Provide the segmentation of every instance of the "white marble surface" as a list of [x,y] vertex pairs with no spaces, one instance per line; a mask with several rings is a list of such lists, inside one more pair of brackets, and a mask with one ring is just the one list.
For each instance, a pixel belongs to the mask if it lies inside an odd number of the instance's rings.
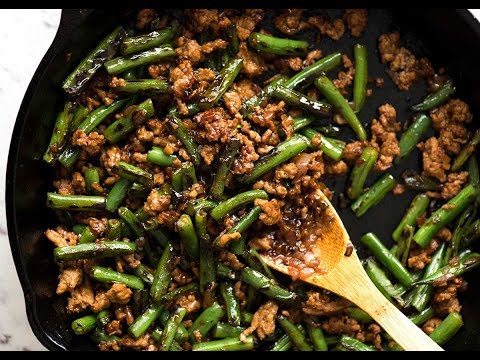
[[[0,350],[41,350],[45,349],[34,336],[30,328],[25,312],[25,306],[21,289],[12,259],[7,235],[4,198],[5,186],[5,171],[11,134],[19,107],[31,78],[44,54],[54,38],[60,17],[60,10],[52,9],[0,9],[0,42],[1,46],[0,57],[0,103],[2,107],[2,113],[0,137],[0,320]],[[480,9],[471,9],[476,16],[480,17]]]

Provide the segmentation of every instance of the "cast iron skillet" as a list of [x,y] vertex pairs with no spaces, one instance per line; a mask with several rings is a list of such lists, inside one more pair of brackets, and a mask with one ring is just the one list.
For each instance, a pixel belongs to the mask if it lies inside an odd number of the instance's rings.
[[[61,90],[61,83],[83,56],[91,50],[105,34],[129,14],[102,10],[63,10],[60,26],[52,44],[39,66],[28,88],[19,112],[11,141],[6,180],[6,203],[8,230],[12,252],[24,293],[28,318],[33,331],[42,344],[52,350],[92,350],[95,346],[85,337],[73,336],[70,326],[71,319],[65,311],[65,297],[55,296],[57,269],[53,261],[52,246],[43,236],[43,231],[50,226],[56,226],[58,222],[55,213],[45,207],[45,194],[51,187],[53,172],[41,159],[48,142],[56,116],[64,101],[64,95]],[[369,26],[361,41],[369,48],[369,74],[385,77],[385,88],[368,98],[360,119],[369,122],[376,114],[377,106],[388,102],[396,107],[400,121],[408,121],[412,116],[408,108],[419,101],[425,94],[425,86],[421,84],[408,93],[399,91],[384,72],[385,68],[379,61],[377,50],[377,38],[382,33],[399,30],[408,47],[418,56],[428,56],[436,67],[445,66],[457,85],[458,91],[457,95],[469,103],[475,115],[480,111],[480,72],[478,68],[480,61],[480,25],[467,10],[437,9],[371,9],[369,13]],[[398,222],[414,194],[409,192],[399,197],[389,196],[360,220],[356,220],[348,208],[339,212],[357,248],[359,236],[368,231],[374,231],[385,241],[389,241],[391,231]],[[473,280],[478,273],[469,274],[470,289],[462,298],[465,327],[445,348],[452,350],[480,350],[480,313],[477,308],[480,297],[480,280]],[[338,44],[328,39],[321,39],[321,49],[327,54],[341,46],[341,51],[351,55],[352,45],[357,41],[346,34]],[[396,177],[406,168],[420,168],[417,151],[408,161],[392,171]],[[328,184],[340,193],[344,187],[344,178]],[[336,10],[328,10],[332,15],[339,14]],[[353,136],[347,132],[346,138]]]

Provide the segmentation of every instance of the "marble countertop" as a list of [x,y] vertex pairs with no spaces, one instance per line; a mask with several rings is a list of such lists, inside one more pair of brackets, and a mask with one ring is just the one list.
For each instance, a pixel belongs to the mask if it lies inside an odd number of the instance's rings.
[[[0,133],[0,242],[0,350],[45,350],[33,334],[27,320],[22,292],[13,261],[8,240],[5,213],[5,172],[11,135],[19,107],[27,87],[39,63],[53,40],[59,23],[61,11],[57,9],[26,9],[22,10],[2,9],[0,13],[0,42],[3,48],[0,52],[0,104],[2,104],[2,125],[3,129]],[[475,16],[480,16],[480,9],[471,9]]]

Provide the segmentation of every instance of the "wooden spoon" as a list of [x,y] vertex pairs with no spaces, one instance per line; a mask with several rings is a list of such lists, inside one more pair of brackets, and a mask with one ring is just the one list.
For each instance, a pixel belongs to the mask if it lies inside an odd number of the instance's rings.
[[[331,291],[349,300],[365,311],[401,346],[406,350],[440,351],[444,350],[437,344],[389,301],[387,300],[370,280],[358,258],[357,254],[350,241],[349,235],[335,209],[322,192],[321,196],[327,207],[326,214],[331,220],[322,225],[321,237],[316,240],[312,250],[320,265],[321,271],[302,279],[308,283]],[[269,266],[285,274],[292,276],[294,270],[285,264],[285,259],[281,257],[273,257],[263,254],[262,257]],[[347,245],[351,254],[347,256]]]

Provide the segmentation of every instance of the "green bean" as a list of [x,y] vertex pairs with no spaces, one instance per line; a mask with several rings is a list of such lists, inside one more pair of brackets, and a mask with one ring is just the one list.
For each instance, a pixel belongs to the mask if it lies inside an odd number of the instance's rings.
[[118,209],[118,213],[120,217],[128,226],[133,232],[136,237],[138,238],[145,237],[145,230],[144,228],[138,219],[133,212],[129,209],[125,207],[121,207]]
[[403,231],[405,226],[409,225],[414,227],[417,223],[417,219],[426,211],[430,202],[429,197],[423,193],[415,196],[408,208],[399,224],[396,228],[392,234],[393,241],[399,242]]
[[190,338],[193,343],[197,342],[195,335],[198,332],[203,339],[209,331],[216,325],[225,314],[225,310],[216,302],[207,308],[197,317],[192,325],[189,329]]
[[175,299],[179,296],[187,293],[194,292],[198,291],[198,284],[196,283],[191,283],[175,289],[169,292],[162,296],[160,301],[164,303],[169,303],[167,302],[172,301]]
[[[181,322],[178,326],[174,336],[174,340],[179,343],[183,343],[187,341],[189,339],[189,335],[188,330],[184,327],[182,323]],[[161,313],[161,314],[158,319],[158,322],[164,327],[166,326],[168,321],[172,314],[170,311],[166,310]]]
[[195,232],[195,227],[194,229],[193,223],[190,216],[186,214],[182,214],[179,219],[175,224],[176,230],[179,234],[182,241],[184,247],[189,256],[195,259],[199,259],[199,241]]
[[454,197],[447,202],[447,203],[432,214],[414,235],[414,241],[423,248],[426,247],[435,234],[454,219],[471,203],[475,200],[476,195],[476,188],[472,185],[467,185]]
[[121,42],[120,46],[120,50],[123,55],[128,55],[142,51],[168,43],[173,40],[174,32],[174,28],[167,28],[158,31],[154,31],[149,33],[136,36],[127,37]]
[[[241,234],[247,230],[259,217],[262,210],[259,206],[254,206],[251,210],[240,218],[238,222],[227,231],[226,234],[230,234],[236,232]],[[231,250],[234,254],[238,255],[244,252],[244,244],[245,240],[243,237],[231,243]],[[213,243],[217,246],[220,245],[220,239],[222,234],[220,234]],[[243,241],[243,245],[241,244]]]
[[151,285],[153,283],[154,275],[153,271],[150,268],[143,264],[141,264],[134,268],[133,270],[137,277],[141,279],[144,283]]
[[360,240],[372,253],[392,274],[396,278],[405,286],[408,287],[414,282],[412,275],[408,271],[400,262],[396,257],[391,254],[385,246],[375,234],[370,232],[363,235]]
[[242,332],[246,329],[245,327],[237,326],[233,326],[227,323],[223,323],[219,322],[214,326],[212,330],[212,334],[213,338],[218,339],[233,337],[237,337],[238,338]]
[[110,116],[116,113],[128,104],[132,100],[129,98],[118,100],[108,106],[103,105],[91,112],[89,114],[78,127],[79,130],[83,130],[87,135],[91,132],[99,125]]
[[63,110],[58,114],[47,150],[44,154],[43,159],[46,162],[50,165],[54,164],[58,156],[62,151],[66,143],[67,135],[71,126],[73,114],[72,113],[72,103],[67,101],[64,106]]
[[326,351],[328,350],[328,346],[326,342],[325,337],[321,328],[319,327],[315,327],[311,325],[307,325],[307,329],[309,337],[315,351]]
[[75,224],[72,228],[72,230],[75,234],[80,235],[84,231],[87,226],[88,225],[82,224]]
[[477,193],[476,197],[475,204],[478,205],[480,204],[480,175],[479,166],[475,155],[472,155],[468,161],[467,168],[469,175],[469,183],[473,185],[475,188]]
[[358,322],[368,324],[373,322],[374,321],[372,317],[367,313],[363,310],[357,307],[348,307],[346,311],[348,316],[358,321]]
[[276,98],[285,102],[289,105],[297,107],[314,115],[322,117],[329,117],[332,112],[332,108],[330,104],[316,100],[301,93],[295,90],[286,87],[282,85],[278,84],[273,89],[271,95]]
[[249,248],[248,251],[247,251],[242,254],[249,267],[261,273],[269,278],[273,280],[276,280],[272,272],[268,266],[257,251],[257,250],[253,248]]
[[131,336],[137,339],[145,333],[160,315],[164,309],[163,305],[157,304],[151,304],[141,315],[137,317],[133,323],[129,326],[128,331]]
[[130,181],[144,185],[148,187],[153,187],[153,178],[152,174],[145,170],[138,167],[122,161],[118,161],[111,170],[117,174],[121,177],[130,180]]
[[328,101],[342,116],[345,120],[350,126],[357,136],[358,140],[365,141],[367,137],[366,131],[347,101],[340,92],[335,86],[330,79],[325,76],[321,76],[315,81],[315,85],[320,92],[326,97]]
[[151,287],[150,291],[150,295],[153,301],[157,302],[161,301],[162,296],[166,294],[170,283],[172,278],[171,269],[170,269],[173,259],[173,245],[169,242],[165,248],[163,252],[160,260],[157,266],[154,276],[154,280]]
[[398,143],[400,149],[400,153],[396,157],[393,164],[397,165],[412,152],[428,130],[432,127],[432,121],[429,116],[423,114],[419,114],[414,121],[402,135]]
[[136,276],[118,272],[104,267],[98,266],[93,266],[90,272],[90,276],[94,279],[100,282],[111,283],[122,283],[133,289],[139,290],[143,290],[144,285],[140,278]]
[[236,138],[231,138],[227,143],[223,152],[219,160],[219,165],[211,186],[209,193],[210,197],[214,200],[220,201],[222,197],[224,192],[225,185],[229,173],[239,149],[241,141]]
[[171,88],[169,84],[166,80],[160,79],[137,79],[135,80],[124,81],[121,85],[119,85],[114,89],[117,91],[127,93],[136,93],[147,92],[150,94],[157,94],[166,93],[170,92]]
[[140,67],[138,68],[133,68],[122,73],[119,76],[125,80],[126,81],[136,80],[140,76],[141,70],[144,70]]
[[51,192],[47,192],[47,206],[51,208],[62,210],[89,211],[94,211],[101,210],[105,209],[106,201],[105,197],[99,196],[77,195],[63,195]]
[[98,343],[105,342],[118,341],[121,339],[117,336],[113,335],[108,335],[104,330],[97,327],[94,332],[91,336],[91,338],[94,342]]
[[106,325],[111,321],[111,314],[110,309],[107,308],[102,310],[96,314],[96,323],[98,326],[103,328]]
[[359,112],[362,108],[364,104],[366,96],[367,89],[368,67],[368,54],[366,46],[359,44],[355,44],[353,49],[354,55],[355,71],[354,76],[354,80],[353,99],[355,106],[355,112]]
[[71,129],[77,129],[78,127],[88,115],[90,111],[89,110],[86,106],[81,105],[77,104],[74,111],[73,112],[73,116],[71,124]]
[[360,341],[354,338],[350,337],[346,335],[342,335],[340,339],[340,341],[337,346],[339,346],[344,349],[348,351],[376,351],[376,349],[371,346],[367,345]]
[[187,312],[186,308],[177,308],[175,312],[170,316],[165,326],[160,342],[159,351],[167,351],[170,349],[178,328]]
[[162,149],[158,147],[154,146],[153,145],[152,149],[147,152],[147,161],[160,166],[167,167],[172,166],[173,160],[176,159],[172,156],[166,155]]
[[249,45],[258,51],[272,54],[281,55],[290,55],[288,56],[302,55],[306,53],[309,45],[307,41],[289,39],[287,38],[280,38],[256,32],[252,32],[248,39]]
[[440,105],[446,101],[455,93],[456,89],[453,84],[452,81],[448,80],[434,93],[429,94],[422,102],[414,106],[412,106],[412,110],[417,111],[425,111],[430,110]]
[[338,67],[341,62],[341,53],[336,52],[322,58],[316,62],[300,71],[292,77],[285,83],[283,85],[289,89],[293,89],[300,86],[303,87],[310,84],[313,79],[317,76],[328,71]]
[[461,275],[468,271],[473,269],[480,265],[480,254],[476,253],[470,253],[463,258],[459,258],[455,261],[443,266],[434,273],[415,282],[414,285],[425,284],[431,284],[436,285],[441,284]]
[[295,132],[308,126],[315,120],[313,116],[309,115],[305,115],[307,116],[302,116],[295,118],[293,123],[292,126],[293,131]]
[[151,118],[155,114],[155,109],[152,100],[149,98],[136,106],[127,108],[128,109],[122,117],[114,121],[105,129],[104,133],[105,139],[111,143],[116,143],[125,137],[130,133],[136,129],[136,125],[144,120]]
[[192,351],[241,351],[252,350],[255,346],[252,335],[248,337],[247,336],[244,342],[237,337],[232,338],[228,338],[199,343],[194,344],[192,347]]
[[169,128],[173,133],[183,144],[187,152],[190,156],[192,161],[195,166],[199,166],[201,161],[200,154],[197,145],[194,140],[192,136],[181,120],[174,111],[170,111],[169,113],[167,125],[169,126]]
[[98,238],[98,234],[94,233],[90,227],[88,225],[82,232],[82,233],[78,242],[78,244],[92,243],[93,242]]
[[443,260],[443,264],[447,264],[452,256],[457,256],[461,241],[464,235],[468,230],[473,221],[476,216],[477,212],[477,207],[475,204],[471,204],[466,208],[458,218],[455,223],[452,239],[450,241],[450,245],[447,249]]
[[192,185],[198,182],[195,171],[194,165],[190,162],[183,162],[181,168],[175,170],[172,177],[172,187],[174,191],[178,193],[186,190]]
[[295,134],[289,139],[281,143],[268,154],[262,157],[255,163],[253,171],[247,176],[240,178],[241,182],[246,184],[251,183],[261,176],[277,167],[279,165],[305,150],[309,144],[309,140],[301,135]]
[[240,326],[240,304],[234,293],[233,286],[229,283],[225,282],[221,282],[219,286],[221,294],[224,300],[225,304],[228,321],[230,325],[236,326]]
[[422,192],[429,191],[437,191],[441,190],[441,183],[437,179],[423,174],[419,174],[410,170],[405,170],[401,175],[406,188],[410,190],[418,191]]
[[[333,141],[341,141],[334,138],[340,136],[340,134],[342,130],[340,127],[330,124],[328,125],[320,126],[316,126],[315,129],[317,130],[323,135],[331,137],[332,142]],[[342,141],[343,147],[346,144]]]
[[[427,305],[432,295],[433,291],[433,286],[426,284],[420,285],[415,288],[413,297],[411,305],[417,309],[417,311],[422,312]],[[441,268],[442,262],[446,248],[445,243],[442,243],[440,247],[431,258],[431,262],[427,266],[423,275],[423,279],[427,278],[431,275],[435,273]]]
[[429,319],[433,317],[435,315],[435,311],[433,307],[429,306],[423,310],[419,313],[408,317],[415,325],[419,326]]
[[480,219],[476,219],[462,235],[463,245],[468,246],[472,244],[472,243],[480,238]]
[[122,236],[122,223],[120,220],[116,219],[108,219],[108,225],[106,237],[111,241],[115,240],[119,240]]
[[243,102],[240,111],[245,118],[249,115],[254,112],[256,106],[260,106],[265,100],[269,99],[276,85],[283,84],[289,79],[286,75],[278,75],[270,82],[264,87],[262,91]]
[[457,156],[452,166],[451,171],[454,172],[458,171],[464,164],[473,153],[474,153],[477,146],[480,141],[480,129],[477,129],[477,130],[473,136],[467,144],[465,144]]
[[204,198],[199,198],[201,199],[194,199],[187,202],[187,206],[185,210],[185,213],[191,216],[194,216],[196,212],[200,209],[202,209],[208,212],[216,206],[218,205],[218,203],[214,201],[208,200]]
[[404,303],[401,297],[397,295],[395,289],[393,285],[386,275],[384,271],[380,268],[373,258],[369,258],[366,262],[365,270],[367,274],[371,280],[378,289],[385,297],[385,298],[391,302],[393,302],[393,298],[403,306]]
[[350,176],[349,185],[347,192],[349,198],[353,200],[358,198],[362,194],[365,182],[369,173],[371,172],[378,158],[379,154],[378,150],[368,145],[363,151],[359,158],[356,162]]
[[140,198],[146,198],[150,193],[151,189],[141,184],[135,183],[134,182],[128,191],[128,194],[135,197]]
[[[284,334],[281,338],[276,341],[269,349],[269,351],[289,351],[292,347],[292,342],[288,334]],[[297,327],[298,328],[302,325],[298,324]]]
[[71,323],[71,327],[75,334],[79,335],[83,335],[88,333],[94,329],[96,325],[96,316],[95,314],[91,314],[77,319],[75,320]]
[[123,57],[117,57],[110,60],[104,63],[104,67],[110,75],[112,75],[120,73],[136,67],[157,63],[164,60],[175,56],[175,50],[169,45],[163,45],[135,54]]
[[277,319],[280,325],[283,329],[288,335],[298,350],[303,351],[313,351],[313,349],[308,343],[305,335],[291,322],[283,315],[277,315]]
[[[300,133],[309,139],[312,147],[317,148],[323,151],[327,156],[336,161],[342,160],[345,145],[337,142],[325,136],[313,129],[308,127],[300,130]],[[319,145],[313,145],[315,144],[319,143]]]
[[268,199],[268,194],[263,190],[250,190],[245,192],[238,194],[231,198],[220,203],[214,208],[210,211],[210,215],[217,221],[220,221],[224,217],[230,214],[245,205],[252,202],[256,199]]
[[120,26],[119,26],[99,43],[82,61],[75,69],[65,80],[62,85],[63,90],[69,95],[75,95],[79,93],[96,72],[106,61],[111,59],[116,54],[119,43],[125,35],[125,30]]
[[93,166],[94,167],[90,167],[85,171],[84,178],[85,176],[86,189],[89,194],[97,195],[100,193],[91,185],[95,184],[100,185],[100,181],[99,170],[97,167]]
[[365,192],[358,197],[356,201],[351,204],[351,210],[355,213],[356,217],[359,217],[366,213],[370,208],[376,205],[395,187],[397,183],[391,174],[385,173]]
[[195,225],[200,247],[199,261],[200,281],[200,293],[202,294],[204,301],[208,306],[213,303],[215,296],[216,279],[215,262],[213,251],[211,244],[210,236],[207,231],[207,218],[208,214],[202,209],[199,209],[195,215]]
[[457,312],[451,312],[434,331],[430,334],[430,338],[440,345],[444,344],[454,336],[460,329],[463,325],[463,320],[461,315]]
[[269,297],[277,300],[281,302],[291,302],[298,296],[294,293],[284,288],[277,284],[274,280],[267,277],[261,273],[249,267],[245,267],[241,273],[241,280],[248,284],[257,290]]
[[237,279],[237,275],[234,270],[227,266],[221,263],[218,263],[217,266],[216,270],[217,276],[223,278],[232,280],[236,280]]
[[106,199],[106,210],[111,212],[115,212],[122,203],[126,196],[129,189],[130,189],[132,182],[129,180],[124,178],[120,178],[115,184],[110,191]]

